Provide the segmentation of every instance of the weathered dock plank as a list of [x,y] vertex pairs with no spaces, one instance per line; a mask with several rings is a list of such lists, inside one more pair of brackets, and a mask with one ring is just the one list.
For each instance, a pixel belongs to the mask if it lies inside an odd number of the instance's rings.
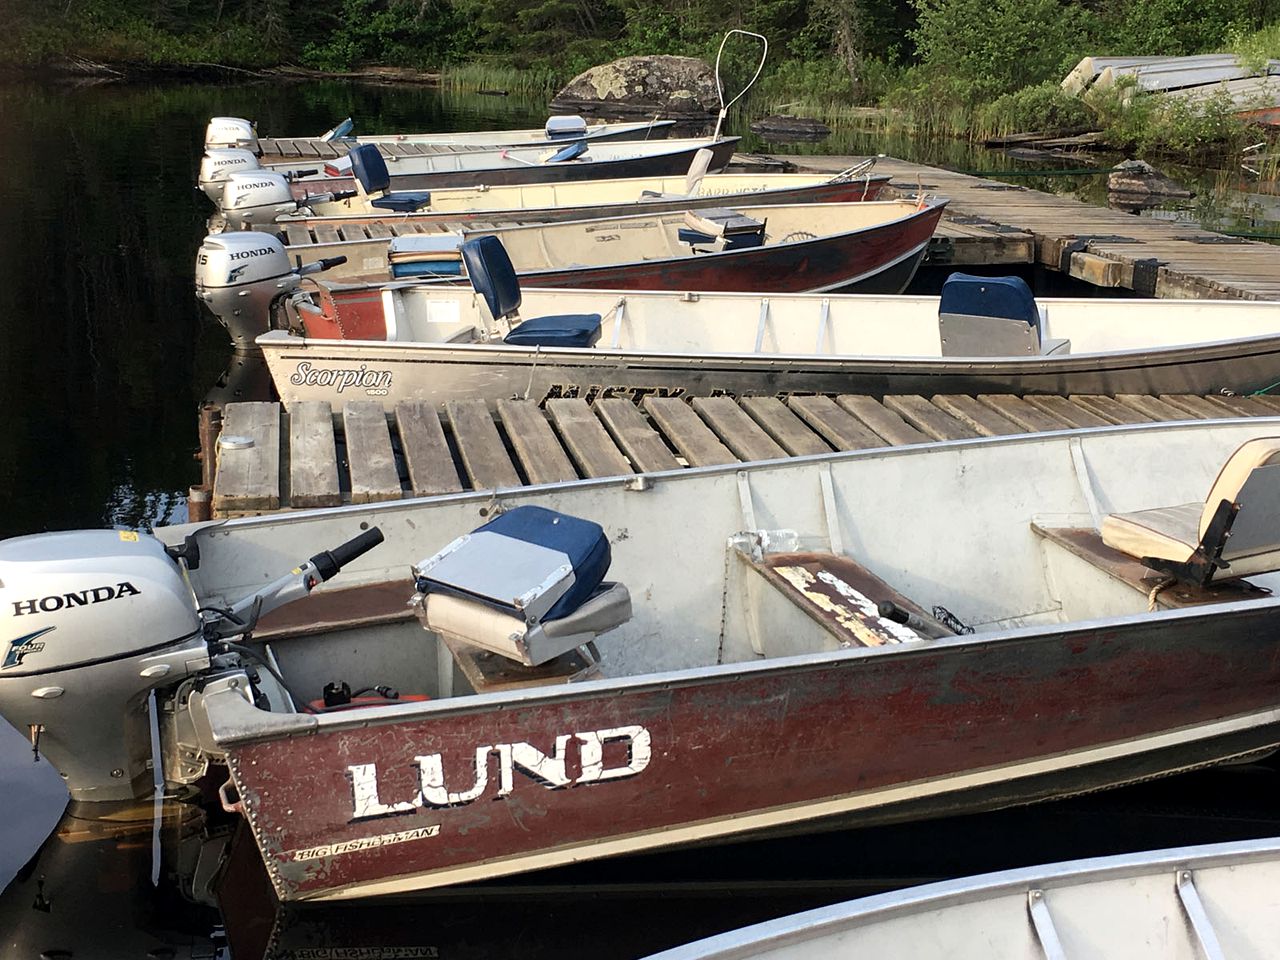
[[[275,510],[280,508],[280,467],[281,407],[276,403],[246,402],[227,405],[218,446],[218,458],[212,508],[217,513],[246,512]],[[250,445],[241,445],[238,440],[247,441]]]
[[388,427],[386,411],[380,401],[360,401],[348,400],[343,408],[343,419],[351,484],[351,503],[366,503],[400,498],[402,491]]
[[447,401],[446,411],[461,460],[474,488],[485,489],[520,485],[520,478],[508,454],[484,400]]
[[439,414],[433,405],[422,401],[408,401],[397,404],[394,414],[402,451],[409,473],[410,490],[414,496],[426,496],[461,491],[463,487],[445,437]]
[[289,412],[289,505],[296,508],[312,508],[338,506],[342,501],[338,472],[332,408],[327,401],[301,401],[291,405]]

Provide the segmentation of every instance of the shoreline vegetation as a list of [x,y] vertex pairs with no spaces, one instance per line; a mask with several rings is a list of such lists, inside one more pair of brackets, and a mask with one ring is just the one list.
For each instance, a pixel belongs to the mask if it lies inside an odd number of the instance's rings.
[[[750,114],[786,113],[814,117],[830,124],[983,142],[1032,131],[1052,138],[1099,131],[1102,144],[1137,155],[1196,157],[1235,152],[1266,137],[1235,115],[1225,98],[1194,106],[1157,95],[1136,95],[1131,82],[1082,99],[1063,93],[1058,81],[1085,55],[1177,55],[1228,51],[1256,70],[1280,54],[1280,0],[779,0],[343,0],[320,10],[291,0],[222,0],[201,6],[188,0],[65,0],[15,0],[17,29],[0,38],[0,76],[33,75],[107,80],[184,79],[214,80],[347,79],[378,83],[430,83],[449,89],[549,97],[578,72],[622,56],[657,52],[699,56],[711,63],[724,28],[741,25],[770,37],[770,63],[750,97]],[[755,50],[746,44],[725,51],[726,88],[750,71]]]

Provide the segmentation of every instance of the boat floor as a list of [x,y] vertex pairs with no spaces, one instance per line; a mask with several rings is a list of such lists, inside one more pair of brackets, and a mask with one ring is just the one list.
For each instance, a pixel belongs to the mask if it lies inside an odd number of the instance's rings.
[[590,396],[552,398],[542,405],[522,400],[500,401],[492,412],[482,400],[450,401],[442,412],[423,402],[405,402],[388,412],[379,401],[349,401],[337,415],[325,401],[301,402],[287,412],[277,403],[231,403],[224,408],[223,432],[254,439],[253,446],[219,451],[212,497],[214,516],[224,517],[488,489],[938,441],[1142,422],[1280,415],[1280,396],[1063,396],[967,395],[722,397]]

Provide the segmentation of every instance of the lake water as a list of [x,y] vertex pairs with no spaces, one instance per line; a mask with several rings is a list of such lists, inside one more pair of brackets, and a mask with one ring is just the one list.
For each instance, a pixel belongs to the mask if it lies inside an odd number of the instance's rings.
[[[196,407],[232,359],[226,332],[199,309],[192,292],[193,259],[210,210],[194,186],[205,122],[213,113],[252,117],[264,133],[318,133],[351,114],[359,132],[534,126],[545,119],[542,104],[509,97],[449,96],[430,89],[326,83],[275,83],[237,86],[0,85],[0,162],[9,180],[0,217],[0,404],[0,537],[58,529],[179,522],[186,518],[185,490],[200,477],[194,458]],[[1278,774],[1271,765],[1252,765],[1030,810],[824,838],[731,846],[689,855],[641,858],[555,874],[558,893],[525,881],[438,896],[423,903],[367,906],[341,911],[278,911],[268,902],[242,896],[226,926],[239,959],[261,956],[267,942],[278,956],[446,957],[572,955],[629,957],[754,919],[927,879],[1080,855],[1276,833],[1272,805]],[[172,816],[164,822],[159,886],[152,886],[152,827],[149,818],[106,825],[67,818],[34,862],[30,860],[62,812],[66,794],[48,763],[35,763],[22,736],[0,727],[0,886],[19,874],[0,899],[0,956],[205,957],[227,952],[218,914],[204,899],[201,882],[225,846],[227,823]],[[783,148],[790,152],[882,152],[972,170],[1024,173],[1027,166],[1000,154],[956,144],[921,144],[844,132],[826,144]],[[1099,180],[1042,173],[1032,184],[1100,196]]]

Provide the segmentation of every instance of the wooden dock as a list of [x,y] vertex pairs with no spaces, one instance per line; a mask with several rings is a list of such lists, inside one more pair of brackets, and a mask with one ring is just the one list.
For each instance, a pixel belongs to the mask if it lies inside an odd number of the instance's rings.
[[481,400],[450,401],[443,411],[421,402],[399,404],[390,414],[376,401],[350,401],[338,416],[323,402],[300,403],[286,413],[278,403],[232,403],[225,408],[213,485],[213,516],[223,517],[591,478],[840,451],[1111,424],[1243,416],[1280,416],[1280,397],[1262,396],[933,396],[796,396],[782,397],[646,397],[640,405],[620,397],[550,399],[543,407],[525,400],[501,401],[494,413]]
[[[919,188],[951,200],[926,262],[936,264],[1036,264],[1103,287],[1130,290],[1147,297],[1280,300],[1280,246],[1217,234],[1188,224],[1142,217],[1014,185],[885,157],[877,160],[876,171],[891,174],[890,187],[902,195],[915,194]],[[803,170],[836,172],[847,168],[859,158],[845,156],[790,157]]]

